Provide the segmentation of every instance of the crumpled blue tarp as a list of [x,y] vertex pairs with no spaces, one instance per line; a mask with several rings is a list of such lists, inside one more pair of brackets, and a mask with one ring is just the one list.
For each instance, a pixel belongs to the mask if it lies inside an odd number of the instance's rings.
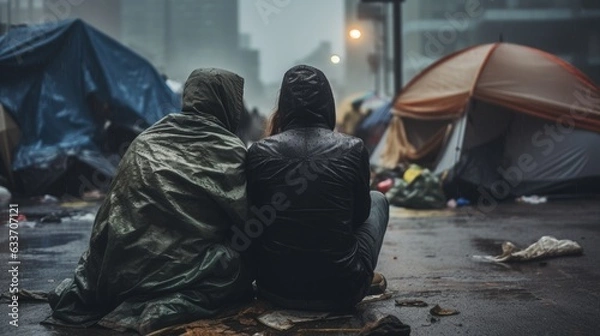
[[[65,156],[79,159],[85,162],[86,153],[100,152],[98,136],[106,121],[93,115],[88,99],[91,94],[96,100],[109,104],[111,113],[107,119],[120,126],[133,129],[144,129],[169,113],[180,111],[181,98],[169,89],[160,75],[150,63],[124,46],[80,20],[70,20],[53,23],[15,28],[0,37],[0,102],[21,128],[22,138],[13,158],[12,167],[14,171],[33,169],[49,169],[55,160],[64,160]],[[108,160],[96,160],[100,170],[111,171]]]

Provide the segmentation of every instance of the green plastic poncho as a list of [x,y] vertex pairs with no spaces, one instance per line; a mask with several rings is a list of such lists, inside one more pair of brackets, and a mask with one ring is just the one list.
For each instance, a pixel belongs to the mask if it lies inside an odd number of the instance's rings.
[[51,293],[49,299],[55,323],[85,326],[96,324],[119,330],[132,329],[144,334],[166,326],[212,316],[227,303],[247,298],[251,290],[251,281],[240,255],[229,244],[232,225],[241,225],[246,218],[247,204],[244,164],[246,152],[245,145],[234,135],[243,107],[243,79],[233,73],[216,69],[201,69],[193,72],[185,84],[182,113],[170,114],[145,131],[135,139],[120,163],[117,174],[94,222],[89,248],[80,259],[73,279],[66,279]]

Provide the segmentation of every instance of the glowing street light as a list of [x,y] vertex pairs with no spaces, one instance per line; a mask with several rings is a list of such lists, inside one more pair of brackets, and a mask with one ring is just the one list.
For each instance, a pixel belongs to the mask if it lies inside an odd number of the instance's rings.
[[358,29],[353,29],[349,31],[349,36],[353,39],[358,39],[362,36],[362,32]]
[[330,61],[334,64],[339,64],[341,60],[340,56],[334,54],[334,55],[331,56]]

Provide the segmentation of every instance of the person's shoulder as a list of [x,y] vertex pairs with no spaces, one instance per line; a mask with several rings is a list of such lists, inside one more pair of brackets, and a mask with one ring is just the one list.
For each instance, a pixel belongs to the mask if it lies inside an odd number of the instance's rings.
[[248,154],[251,155],[259,155],[263,153],[265,153],[273,149],[273,147],[277,145],[280,141],[278,135],[273,136],[267,137],[253,143],[248,149]]
[[356,151],[361,151],[366,148],[362,139],[359,138],[354,136],[339,132],[332,132],[332,135],[337,143],[342,144],[349,149],[358,150]]

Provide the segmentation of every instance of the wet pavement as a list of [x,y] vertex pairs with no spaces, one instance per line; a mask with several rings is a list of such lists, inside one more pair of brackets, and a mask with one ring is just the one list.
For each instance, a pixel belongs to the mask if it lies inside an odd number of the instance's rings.
[[[392,295],[391,299],[360,304],[353,317],[333,321],[303,323],[286,332],[277,332],[259,324],[243,327],[248,336],[257,331],[268,331],[268,335],[351,335],[367,323],[389,314],[395,315],[403,322],[411,326],[414,335],[600,335],[600,199],[553,202],[539,205],[503,204],[484,215],[471,208],[437,211],[414,211],[392,208],[392,216],[377,269],[386,275]],[[58,224],[38,224],[33,228],[19,227],[19,288],[48,291],[63,279],[71,276],[79,257],[87,246],[92,220],[82,214],[95,211],[97,205],[70,207],[79,214]],[[575,240],[584,247],[584,256],[562,257],[524,263],[496,264],[482,261],[475,256],[500,254],[502,241],[511,241],[520,247],[525,247],[546,234],[557,238]],[[0,307],[0,335],[115,335],[113,331],[101,329],[78,330],[53,327],[39,324],[51,313],[46,303],[19,303],[19,328],[9,325],[8,302],[3,301]],[[10,283],[7,227],[3,227],[0,236],[0,259],[7,270],[0,272],[1,292],[6,292]],[[20,211],[34,220],[57,208],[52,206],[21,207]],[[435,305],[458,310],[461,314],[432,319],[428,309]],[[417,299],[429,303],[428,307],[395,307],[396,300]]]

